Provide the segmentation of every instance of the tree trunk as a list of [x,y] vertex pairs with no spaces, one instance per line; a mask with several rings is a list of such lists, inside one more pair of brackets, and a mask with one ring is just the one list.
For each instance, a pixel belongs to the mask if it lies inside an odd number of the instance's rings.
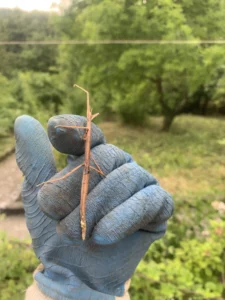
[[208,107],[209,99],[208,97],[205,97],[202,102],[203,102],[201,108],[201,113],[204,117],[206,115]]
[[174,115],[165,115],[164,117],[162,131],[168,132],[169,131],[173,121],[175,117]]

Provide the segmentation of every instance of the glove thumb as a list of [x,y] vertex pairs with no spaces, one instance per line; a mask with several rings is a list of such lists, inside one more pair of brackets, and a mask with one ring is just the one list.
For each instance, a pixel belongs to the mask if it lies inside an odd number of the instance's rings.
[[16,119],[14,129],[16,140],[16,160],[19,167],[25,176],[25,180],[23,186],[22,195],[24,206],[27,226],[33,240],[33,247],[37,255],[38,256],[43,244],[43,239],[47,239],[55,233],[55,229],[56,223],[47,216],[41,211],[37,201],[37,194],[40,189],[37,185],[50,179],[56,172],[56,168],[52,150],[48,137],[43,128],[38,121],[31,117],[27,116],[22,116]]
[[40,123],[32,117],[24,115],[17,118],[15,122],[14,130],[16,139],[16,160],[18,165],[20,169],[23,173],[27,182],[32,186],[37,185],[47,180],[53,176],[56,172],[56,168],[52,150],[51,145],[48,138],[46,133]]

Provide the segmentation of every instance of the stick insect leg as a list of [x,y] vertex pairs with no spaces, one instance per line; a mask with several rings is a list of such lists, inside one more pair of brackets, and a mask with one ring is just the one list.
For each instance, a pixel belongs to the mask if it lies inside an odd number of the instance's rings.
[[105,176],[104,172],[103,172],[98,164],[91,153],[90,152],[90,157],[94,163],[96,165],[97,169],[90,166],[90,168],[94,169],[95,170],[102,175]]
[[59,178],[53,179],[45,182],[41,182],[43,183],[37,185],[37,187],[45,184],[50,183],[56,182],[66,178],[76,171],[77,170],[83,166],[85,165],[83,164],[82,164],[78,166],[73,169],[65,175]]
[[95,167],[90,166],[90,169],[94,170],[98,173],[104,176],[105,176],[103,172],[98,170],[99,169],[93,168]]
[[92,115],[91,120],[92,120],[98,116],[99,114],[100,113],[95,113],[97,114]]

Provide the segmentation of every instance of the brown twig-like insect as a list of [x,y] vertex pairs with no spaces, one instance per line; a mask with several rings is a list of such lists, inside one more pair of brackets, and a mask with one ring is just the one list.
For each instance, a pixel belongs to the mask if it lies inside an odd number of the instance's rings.
[[[94,158],[91,154],[91,123],[93,119],[99,115],[99,113],[92,115],[92,112],[90,107],[89,92],[84,89],[76,84],[74,86],[78,87],[79,88],[84,91],[87,95],[87,125],[85,126],[65,126],[61,125],[55,126],[55,128],[59,127],[64,128],[68,128],[85,129],[86,131],[82,139],[86,142],[85,143],[84,163],[71,170],[70,172],[63,176],[59,178],[54,179],[44,182],[39,185],[41,185],[58,181],[66,178],[83,166],[84,167],[83,171],[81,191],[80,210],[80,221],[82,233],[82,240],[85,240],[86,236],[86,202],[88,191],[89,182],[90,174],[90,169],[94,170],[100,174],[104,176],[104,174],[97,163]],[[91,158],[94,163],[96,167],[97,168],[90,166],[90,162]]]

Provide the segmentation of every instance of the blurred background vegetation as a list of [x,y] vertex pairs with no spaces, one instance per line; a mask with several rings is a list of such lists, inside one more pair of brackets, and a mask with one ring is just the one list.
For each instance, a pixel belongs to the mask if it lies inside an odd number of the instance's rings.
[[[106,135],[108,142],[113,143],[132,154],[136,161],[158,178],[162,186],[174,196],[175,204],[174,217],[170,220],[167,235],[153,245],[139,266],[132,281],[131,292],[132,300],[167,299],[225,299],[225,124],[224,120],[225,108],[225,44],[220,44],[225,38],[225,0],[153,0],[149,1],[121,0],[72,0],[68,7],[68,1],[61,1],[58,14],[37,11],[27,12],[20,10],[0,9],[0,41],[59,41],[151,40],[168,41],[164,44],[125,44],[84,44],[36,45],[14,44],[0,45],[0,148],[10,140],[13,133],[13,122],[18,115],[29,114],[41,121],[45,125],[50,116],[63,113],[85,114],[85,97],[79,90],[75,90],[71,87],[75,82],[89,90],[95,112],[100,112],[99,125]],[[31,272],[37,263],[27,243],[10,240],[2,233],[0,247],[1,269],[0,280],[1,300],[24,298],[18,293],[32,281]],[[59,166],[65,159],[57,155]],[[214,43],[201,43],[209,40],[218,42]],[[169,43],[182,40],[181,44]],[[188,40],[196,42],[188,44]]]

